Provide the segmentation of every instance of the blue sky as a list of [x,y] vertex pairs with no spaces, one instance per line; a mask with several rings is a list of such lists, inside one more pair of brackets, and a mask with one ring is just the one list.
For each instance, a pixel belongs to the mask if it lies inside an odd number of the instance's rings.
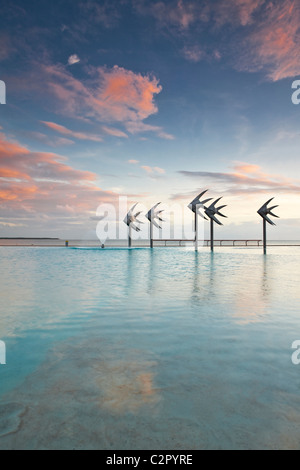
[[266,199],[276,196],[281,218],[276,229],[272,229],[271,238],[299,239],[299,201],[300,185],[298,156],[300,107],[291,104],[292,84],[300,75],[300,6],[291,0],[271,1],[267,0],[163,1],[132,0],[114,1],[8,1],[2,6],[0,42],[0,77],[7,85],[7,104],[0,106],[0,236],[50,236],[82,238],[95,232],[95,222],[91,220],[101,202],[116,204],[120,195],[128,197],[128,205],[138,202],[148,207],[160,200],[168,205],[179,204],[184,208],[197,193],[208,188],[212,197],[223,195],[229,218],[218,232],[219,238],[260,237],[260,221],[256,211]]

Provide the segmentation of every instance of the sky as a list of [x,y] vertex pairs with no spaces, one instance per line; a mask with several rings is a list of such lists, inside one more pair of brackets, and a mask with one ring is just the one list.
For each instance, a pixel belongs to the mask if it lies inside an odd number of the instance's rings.
[[227,219],[223,219],[224,226],[217,228],[216,238],[261,238],[261,219],[256,212],[268,198],[275,197],[276,211],[280,218],[268,233],[271,239],[300,239],[300,173],[299,144],[300,107],[292,103],[293,84],[300,76],[300,3],[292,0],[102,0],[26,0],[4,0],[1,6],[0,31],[0,79],[6,83],[6,104],[0,104],[0,237],[25,237],[96,238],[96,209],[103,204],[119,205],[119,197],[127,198],[128,209],[137,201],[145,210],[161,200],[167,215],[179,226],[182,212],[192,220],[193,216],[186,205],[202,190],[209,189],[210,198],[223,197]]

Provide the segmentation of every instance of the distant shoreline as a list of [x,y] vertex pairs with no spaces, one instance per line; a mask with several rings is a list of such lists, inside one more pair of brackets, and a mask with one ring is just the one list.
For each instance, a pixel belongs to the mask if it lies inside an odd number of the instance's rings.
[[60,240],[59,238],[39,237],[0,237],[0,240]]
[[[62,248],[66,247],[66,239],[41,237],[37,238],[17,237],[0,237],[0,247],[30,247],[53,248]],[[249,240],[247,246],[244,240],[235,240],[233,245],[233,241],[224,239],[225,240],[215,240],[214,246],[221,249],[224,248],[256,248],[258,249],[262,247],[262,243],[254,240]],[[191,240],[168,240],[166,244],[164,240],[155,240],[155,248],[162,248],[193,247],[195,243]],[[69,239],[68,244],[68,248],[101,248],[101,244],[99,240],[84,240],[80,239],[74,240]],[[275,247],[300,247],[300,240],[269,240],[268,245],[270,248]],[[127,248],[128,244],[127,240],[110,240],[105,243],[105,248]],[[138,240],[134,241],[133,248],[144,248],[149,247],[149,240]],[[205,240],[204,243],[203,248],[209,248],[209,240]],[[201,242],[198,248],[202,247]]]

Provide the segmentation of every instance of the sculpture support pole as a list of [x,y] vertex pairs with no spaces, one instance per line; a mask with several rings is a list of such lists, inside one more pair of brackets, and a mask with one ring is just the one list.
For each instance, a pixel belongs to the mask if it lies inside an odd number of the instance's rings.
[[263,244],[264,254],[268,253],[267,252],[267,248],[266,233],[267,228],[266,227],[266,222],[267,221],[263,220]]
[[153,237],[153,224],[154,223],[150,222],[150,247],[152,250],[154,246]]
[[211,218],[210,222],[211,228],[211,252],[215,251],[214,250],[214,222]]
[[197,212],[196,210],[195,217],[195,250],[198,251],[198,219]]
[[131,229],[132,231],[131,227],[131,223],[129,226],[129,230],[128,243],[129,248],[133,247],[132,246],[132,234]]

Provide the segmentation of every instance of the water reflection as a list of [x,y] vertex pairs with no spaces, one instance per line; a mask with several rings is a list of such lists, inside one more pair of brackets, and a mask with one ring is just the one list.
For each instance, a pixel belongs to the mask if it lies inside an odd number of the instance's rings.
[[194,306],[202,306],[213,300],[215,297],[215,293],[214,260],[214,253],[205,254],[198,252],[194,252],[191,258],[193,262],[192,270],[193,276],[192,288],[191,297],[191,301]]
[[147,292],[149,296],[153,295],[156,289],[157,283],[155,272],[157,268],[157,255],[153,249],[151,249],[148,253],[148,273]]
[[269,313],[271,305],[272,289],[269,278],[269,260],[265,257],[261,257],[259,263],[249,269],[249,264],[246,260],[241,267],[235,280],[235,291],[233,305],[233,316],[239,324],[243,324],[264,321]]
[[254,261],[246,256],[243,258],[229,259],[230,265],[228,262],[228,257],[212,254],[195,253],[191,258],[193,278],[191,285],[191,295],[190,300],[192,305],[202,310],[205,309],[208,311],[214,308],[216,313],[227,312],[239,323],[246,323],[262,321],[268,313],[271,302],[272,294],[272,289],[269,278],[270,262],[268,258],[262,257]]

